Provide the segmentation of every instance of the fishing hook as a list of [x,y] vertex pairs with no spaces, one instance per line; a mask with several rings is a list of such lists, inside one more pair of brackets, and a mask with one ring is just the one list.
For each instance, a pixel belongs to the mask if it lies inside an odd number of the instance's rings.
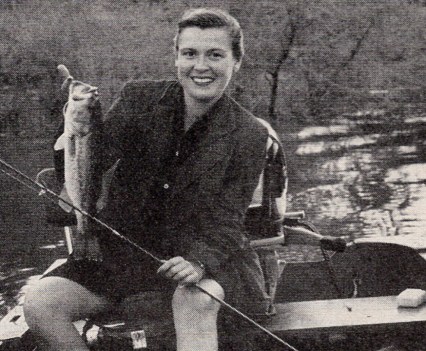
[[[0,168],[0,171],[16,181],[51,201],[55,201],[49,196],[52,196],[58,200],[62,201],[76,211],[86,216],[108,230],[121,239],[152,258],[156,261],[162,264],[165,260],[159,258],[133,241],[129,239],[101,220],[74,205],[68,201],[63,199],[56,193],[41,183],[34,180],[19,170],[0,158],[0,164],[17,174],[14,175]],[[221,305],[239,316],[287,348],[292,351],[300,351],[272,332],[258,323],[247,315],[205,289],[197,283],[193,285],[193,286],[210,297]],[[37,186],[38,190],[23,181],[23,179],[33,185]],[[18,175],[22,178],[20,179],[16,175]]]

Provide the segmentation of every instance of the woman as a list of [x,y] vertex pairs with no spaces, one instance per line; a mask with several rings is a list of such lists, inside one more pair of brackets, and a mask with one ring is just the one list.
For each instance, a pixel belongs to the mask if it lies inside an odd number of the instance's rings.
[[243,54],[242,32],[237,21],[227,13],[214,9],[198,9],[187,12],[179,22],[175,45],[175,63],[179,81],[139,81],[126,84],[119,97],[108,112],[104,130],[105,168],[117,165],[110,191],[108,205],[100,214],[107,222],[133,240],[166,261],[160,267],[150,258],[134,251],[107,233],[102,234],[101,239],[104,261],[100,264],[69,259],[68,263],[42,279],[26,296],[25,315],[30,328],[42,338],[50,348],[64,350],[88,350],[70,322],[107,310],[126,296],[146,290],[174,291],[172,303],[178,350],[217,350],[217,330],[216,323],[219,305],[209,297],[192,286],[195,282],[247,313],[259,315],[265,314],[267,297],[257,256],[249,247],[244,228],[244,218],[265,163],[265,147],[268,136],[267,128],[224,93],[234,73],[239,70]]

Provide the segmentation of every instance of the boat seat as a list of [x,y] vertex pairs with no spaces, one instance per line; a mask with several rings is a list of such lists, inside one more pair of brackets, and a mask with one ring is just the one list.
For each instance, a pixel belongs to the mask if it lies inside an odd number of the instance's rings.
[[351,243],[344,252],[336,252],[329,262],[315,262],[289,263],[283,272],[277,287],[277,291],[275,299],[277,303],[348,297],[372,297],[396,295],[408,288],[415,288],[426,289],[426,261],[415,249],[405,246],[391,243],[373,242],[366,243]]
[[[69,213],[65,211],[57,204],[52,201],[44,201],[44,209],[45,219],[48,224],[54,225],[60,227],[72,226],[77,224],[76,217],[73,213]],[[47,168],[42,170],[38,173],[36,177],[36,181],[43,186],[59,195],[61,193],[63,186],[58,179],[54,168]]]

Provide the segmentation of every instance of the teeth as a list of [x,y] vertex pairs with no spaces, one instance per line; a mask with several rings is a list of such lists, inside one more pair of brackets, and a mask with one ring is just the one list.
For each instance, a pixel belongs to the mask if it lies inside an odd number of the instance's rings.
[[199,83],[209,83],[213,81],[213,78],[205,77],[207,78],[201,77],[194,77],[192,78],[194,82]]

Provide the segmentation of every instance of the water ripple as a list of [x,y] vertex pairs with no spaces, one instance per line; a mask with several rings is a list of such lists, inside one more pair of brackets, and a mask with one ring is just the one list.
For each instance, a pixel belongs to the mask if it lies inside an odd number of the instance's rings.
[[389,169],[385,177],[385,182],[402,184],[426,182],[426,163],[412,163],[414,164],[403,165],[397,168]]
[[340,139],[336,141],[325,141],[307,142],[300,144],[296,151],[296,155],[300,156],[307,155],[318,154],[331,153],[348,150],[350,149],[375,145],[380,138],[380,134],[370,134],[372,135],[360,136],[353,136]]

